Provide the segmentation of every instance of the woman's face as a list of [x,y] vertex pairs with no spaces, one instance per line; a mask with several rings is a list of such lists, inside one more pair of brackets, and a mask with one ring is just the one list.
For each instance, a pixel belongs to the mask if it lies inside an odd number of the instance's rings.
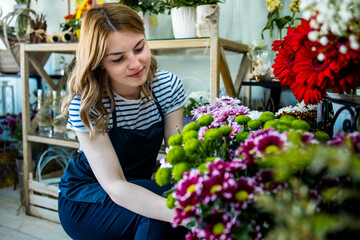
[[129,31],[117,31],[109,34],[105,55],[100,64],[101,67],[106,70],[110,77],[112,89],[120,95],[129,99],[138,99],[140,95],[139,87],[146,81],[150,66],[151,60],[151,53],[146,40],[143,34]]

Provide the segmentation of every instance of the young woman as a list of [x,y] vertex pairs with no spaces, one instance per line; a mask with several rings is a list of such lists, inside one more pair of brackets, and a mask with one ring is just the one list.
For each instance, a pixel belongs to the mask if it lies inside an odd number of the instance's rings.
[[180,79],[170,72],[157,70],[157,64],[151,53],[144,34],[143,22],[136,12],[118,3],[109,3],[90,9],[86,14],[83,20],[75,65],[68,83],[69,95],[63,106],[64,113],[69,112],[68,128],[75,130],[80,144],[80,155],[71,161],[59,184],[59,217],[64,230],[72,239],[134,239],[138,240],[153,239],[184,239],[186,228],[172,228],[170,223],[176,213],[166,207],[166,199],[160,195],[171,186],[159,187],[151,178],[155,167],[157,155],[162,142],[177,132],[177,126],[182,130],[183,108],[186,99]]

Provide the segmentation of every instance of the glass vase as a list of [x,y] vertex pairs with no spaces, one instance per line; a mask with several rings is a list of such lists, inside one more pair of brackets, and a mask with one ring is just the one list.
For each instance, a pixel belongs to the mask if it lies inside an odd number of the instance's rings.
[[38,93],[37,100],[37,112],[38,110],[37,116],[37,120],[39,132],[39,135],[42,136],[51,137],[52,135],[52,96],[50,91],[45,91],[41,89],[39,89],[37,93]]
[[53,91],[52,94],[52,119],[53,131],[53,135],[59,137],[64,137],[66,131],[67,117],[65,116],[60,116],[61,112],[61,105],[65,96],[66,96],[66,91],[64,90],[60,90],[62,91]]

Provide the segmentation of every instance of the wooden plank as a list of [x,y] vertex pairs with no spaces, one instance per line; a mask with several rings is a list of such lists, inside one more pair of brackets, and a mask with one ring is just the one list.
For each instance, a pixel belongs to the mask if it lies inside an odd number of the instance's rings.
[[223,50],[227,50],[240,53],[245,53],[249,51],[248,45],[243,44],[239,43],[229,40],[221,38],[220,39],[220,45],[225,49]]
[[202,48],[207,47],[210,45],[211,39],[209,38],[197,38],[193,39],[181,39],[161,40],[149,40],[148,43],[150,47],[150,49],[169,49],[190,48]]
[[52,78],[45,72],[42,66],[37,59],[29,55],[29,59],[31,63],[39,75],[48,83],[52,90],[56,90],[57,89],[57,85],[53,82]]
[[210,56],[210,102],[213,103],[214,99],[217,97],[219,97],[220,87],[219,75],[220,49],[219,38],[217,37],[213,37],[212,39],[211,37]]
[[53,185],[49,185],[47,184],[41,183],[37,181],[30,179],[29,182],[29,190],[42,193],[47,194],[49,195],[57,198],[58,196],[58,187]]
[[235,92],[234,86],[228,65],[224,51],[222,47],[220,47],[220,71],[223,81],[224,85],[227,95],[234,98],[238,96],[237,95]]
[[[238,95],[240,94],[242,83],[251,69],[251,63],[246,54],[244,54],[241,61],[235,81],[234,85],[235,91],[237,94]],[[246,90],[250,92],[250,88],[248,88],[245,90],[244,88],[244,96],[246,95],[250,97],[250,93],[249,92],[245,93]]]
[[58,212],[47,209],[46,209],[32,205],[30,205],[30,215],[36,216],[41,218],[46,219],[53,222],[60,223],[59,217],[58,216]]
[[20,46],[20,66],[21,72],[20,70],[22,85],[22,124],[23,146],[23,152],[24,162],[23,160],[24,167],[23,171],[24,177],[23,176],[24,182],[23,186],[24,188],[24,200],[27,213],[29,210],[29,184],[28,182],[29,178],[29,174],[31,167],[31,143],[27,141],[26,137],[29,131],[30,125],[30,114],[29,91],[29,83],[28,79],[29,75],[29,65],[28,56],[25,50],[25,45],[23,42]]
[[80,146],[79,142],[76,142],[78,141],[68,139],[68,140],[52,138],[43,137],[35,135],[28,135],[26,139],[29,141],[34,142],[46,144],[60,146],[72,148],[78,149]]
[[30,198],[30,203],[31,205],[35,205],[41,207],[42,207],[56,211],[58,211],[58,201],[57,199],[53,199],[46,196],[37,195],[33,193],[30,193],[29,200]]
[[75,53],[78,47],[78,43],[41,43],[39,44],[26,44],[24,50],[28,52],[48,52],[67,53]]

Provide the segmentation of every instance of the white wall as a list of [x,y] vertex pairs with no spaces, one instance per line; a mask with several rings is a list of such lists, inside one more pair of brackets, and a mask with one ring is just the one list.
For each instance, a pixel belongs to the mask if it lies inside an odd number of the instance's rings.
[[[266,9],[265,0],[225,0],[225,3],[220,4],[220,22],[219,33],[221,37],[247,44],[249,44],[256,39],[260,38],[261,29],[266,25],[268,11]],[[210,72],[209,67],[209,60],[208,56],[162,56],[157,57],[160,68],[172,71],[184,80],[184,85],[187,92],[197,88],[192,84],[187,84],[197,81],[202,90],[209,87]],[[45,15],[47,22],[47,34],[60,33],[60,23],[64,22],[64,16],[68,14],[68,0],[32,0],[31,7],[39,14],[41,13]],[[169,15],[159,15],[159,38],[165,38],[170,37],[171,31],[171,19]],[[52,74],[56,74],[58,69],[61,55],[57,54],[53,54],[44,68]],[[226,56],[234,79],[241,59],[241,56],[232,55],[233,56]],[[12,11],[15,0],[0,0],[3,16]],[[291,93],[288,91],[282,98],[281,105],[295,104],[296,102]],[[253,88],[252,98],[259,102],[263,95],[263,89],[259,88]],[[285,12],[289,13],[288,6],[292,0],[282,0]],[[70,13],[74,12],[74,0],[70,0]],[[266,42],[270,43],[270,38],[268,38],[268,32],[265,32]],[[65,55],[66,61],[70,62],[73,57]]]

